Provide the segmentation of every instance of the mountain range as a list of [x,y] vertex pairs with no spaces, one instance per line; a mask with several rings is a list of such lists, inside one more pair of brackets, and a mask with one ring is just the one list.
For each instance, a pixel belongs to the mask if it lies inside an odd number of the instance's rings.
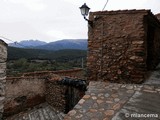
[[24,40],[20,42],[12,43],[7,44],[12,47],[23,48],[41,49],[48,50],[55,50],[53,51],[57,50],[70,49],[87,50],[87,39],[62,39],[64,40],[60,40],[53,42],[47,43],[43,41],[37,40]]

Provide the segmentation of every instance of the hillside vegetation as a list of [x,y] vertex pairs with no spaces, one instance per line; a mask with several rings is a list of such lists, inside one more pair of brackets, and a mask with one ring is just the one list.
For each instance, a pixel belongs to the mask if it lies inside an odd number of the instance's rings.
[[26,72],[43,71],[49,70],[50,71],[63,70],[77,68],[81,68],[82,66],[82,61],[85,68],[86,64],[86,60],[87,52],[86,50],[80,50],[70,49],[54,51],[45,50],[33,49],[20,48],[8,47],[8,52],[7,71],[7,76],[20,76],[24,73]]
[[8,47],[8,60],[16,60],[21,58],[25,58],[29,60],[38,59],[56,60],[63,60],[61,61],[66,60],[75,59],[79,58],[86,57],[87,53],[87,51],[85,50],[68,49],[67,49],[55,51],[44,50],[36,49],[30,49],[22,48]]

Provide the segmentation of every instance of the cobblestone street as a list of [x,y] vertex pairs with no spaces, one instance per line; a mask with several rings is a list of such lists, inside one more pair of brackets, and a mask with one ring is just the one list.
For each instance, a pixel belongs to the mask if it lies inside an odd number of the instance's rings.
[[[160,77],[159,79],[160,74],[159,65],[156,70],[151,72],[145,83],[141,84],[118,84],[114,83],[98,82],[93,82],[95,81],[90,82],[89,87],[88,85],[88,90],[85,95],[74,108],[75,109],[71,110],[65,118],[65,120],[126,120],[130,119],[137,120],[141,119],[141,120],[145,119],[146,120],[158,120],[160,119],[160,100],[159,102],[160,96]],[[138,118],[138,116],[130,116],[133,114],[137,115],[140,114],[152,114],[159,115],[157,118],[157,116],[145,117]]]

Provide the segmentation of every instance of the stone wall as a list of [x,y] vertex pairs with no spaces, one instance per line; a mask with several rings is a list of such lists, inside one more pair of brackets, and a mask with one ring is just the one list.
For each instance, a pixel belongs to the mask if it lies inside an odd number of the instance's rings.
[[[89,34],[88,45],[88,59],[87,63],[88,71],[88,81],[94,80],[98,80],[115,82],[128,83],[133,83],[131,82],[139,83],[144,80],[147,69],[154,68],[157,63],[157,57],[155,58],[159,51],[158,51],[159,42],[158,42],[160,34],[159,33],[159,27],[153,26],[156,28],[155,32],[156,40],[148,35],[152,28],[147,27],[151,24],[160,25],[160,24],[153,14],[148,10],[124,10],[122,11],[114,11],[92,12],[91,11],[89,20],[93,21],[93,25],[89,29],[88,36]],[[149,39],[153,42],[154,49],[152,52],[150,45]],[[153,59],[149,58],[153,57]],[[148,65],[151,64],[151,66]]]
[[[69,76],[75,78],[79,77],[82,78],[83,76],[83,70],[81,69],[73,69],[71,70],[52,71],[45,71],[37,72],[25,73],[20,77],[7,77],[6,84],[6,98],[4,106],[4,117],[8,117],[9,116],[20,112],[31,108],[37,105],[49,100],[45,97],[53,93],[47,93],[46,95],[46,91],[54,91],[55,96],[54,99],[61,103],[63,99],[62,98],[58,98],[60,97],[64,95],[65,94],[58,91],[60,90],[64,91],[66,86],[54,84],[54,88],[51,82],[49,85],[47,81],[46,83],[46,80],[54,79],[55,80],[61,78],[56,76]],[[48,103],[52,104],[51,102]]]
[[4,106],[4,115],[5,117],[8,116],[15,114],[28,109],[29,108],[39,104],[45,102],[45,98],[44,94],[45,90],[45,78],[31,77],[17,77],[13,78],[7,78],[6,85],[6,98]]
[[67,88],[67,86],[61,85],[59,85],[57,81],[62,80],[62,78],[58,78],[60,79],[54,79],[46,81],[46,99],[47,103],[48,103],[52,106],[57,110],[65,112],[65,103],[66,105],[65,96]]
[[54,71],[46,71],[32,72],[24,73],[23,75],[24,77],[35,76],[47,76],[52,74],[56,74],[62,76],[67,76],[71,77],[75,78],[73,77],[78,78],[84,78],[84,73],[83,69],[79,68],[75,68],[77,69],[64,70]]
[[4,41],[0,40],[0,120],[2,119],[4,105],[5,95],[5,91],[6,77],[6,67],[7,53],[7,45]]
[[[55,109],[60,111],[66,113],[72,109],[78,102],[83,96],[85,94],[85,90],[87,89],[81,89],[81,88],[86,86],[81,85],[83,86],[78,87],[78,84],[72,84],[73,83],[75,82],[75,79],[71,79],[71,81],[70,81],[66,84],[63,83],[64,78],[63,78],[59,76],[58,76],[56,77],[55,77],[46,81],[46,93],[45,91],[46,97],[46,102],[48,103],[55,108]],[[72,83],[71,82],[72,80]]]

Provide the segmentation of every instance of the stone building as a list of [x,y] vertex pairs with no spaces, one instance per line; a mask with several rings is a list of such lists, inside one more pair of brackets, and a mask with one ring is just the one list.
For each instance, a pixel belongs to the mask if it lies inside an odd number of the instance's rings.
[[142,82],[145,78],[146,72],[148,70],[154,69],[157,65],[160,59],[160,23],[158,19],[157,19],[159,15],[156,16],[152,14],[150,10],[120,10],[118,11],[107,11],[91,12],[89,17],[90,21],[93,21],[91,26],[89,27],[88,38],[89,36],[88,43],[88,60],[87,64],[88,70],[88,80],[90,81],[94,80],[97,81],[108,81],[126,83],[138,83]]
[[2,119],[3,109],[4,105],[3,105],[5,97],[5,90],[6,76],[6,66],[7,52],[7,44],[2,40],[0,40],[0,120]]

